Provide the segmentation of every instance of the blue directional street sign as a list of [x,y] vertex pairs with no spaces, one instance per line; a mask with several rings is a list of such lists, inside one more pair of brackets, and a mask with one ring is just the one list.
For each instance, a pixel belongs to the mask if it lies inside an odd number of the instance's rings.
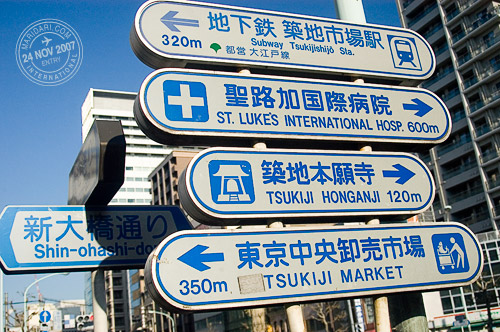
[[316,221],[318,217],[355,217],[363,215],[398,215],[401,221],[403,215],[413,215],[425,210],[430,206],[434,197],[434,184],[431,174],[425,165],[413,155],[401,153],[332,151],[309,150],[212,148],[200,152],[190,163],[179,183],[179,193],[181,202],[186,212],[198,221],[210,224],[223,225],[249,223],[270,218],[285,218],[290,222],[309,222]]
[[451,119],[445,104],[433,93],[424,89],[330,81],[255,75],[241,75],[228,73],[174,69],[161,69],[148,76],[142,84],[134,109],[136,120],[143,131],[151,138],[165,144],[184,144],[186,136],[200,144],[224,145],[228,137],[244,142],[257,139],[282,144],[291,140],[328,141],[360,141],[380,143],[391,142],[401,143],[434,144],[443,142],[451,133]]
[[189,311],[208,310],[310,301],[322,301],[335,298],[372,296],[378,294],[457,287],[472,283],[480,274],[483,262],[481,247],[472,232],[460,223],[404,224],[368,226],[356,226],[246,230],[202,230],[178,232],[165,239],[148,258],[145,269],[145,279],[148,290],[156,302],[174,311]]
[[164,0],[149,0],[141,6],[136,15],[130,38],[132,48],[141,61],[154,68],[173,67],[182,67],[188,63],[201,65],[212,64],[280,69],[287,70],[316,71],[388,77],[404,80],[424,80],[431,76],[435,68],[435,57],[429,44],[418,34],[411,30],[393,27],[368,24],[360,24],[324,18],[190,1]]
[[40,312],[39,317],[39,318],[42,323],[46,323],[50,322],[51,318],[51,315],[49,311],[45,310],[44,310]]
[[32,273],[62,271],[91,270],[102,267],[123,268],[142,268],[153,249],[167,236],[179,230],[185,230],[193,228],[178,206],[115,206],[97,207],[71,206],[7,206],[0,216],[0,257],[2,267],[6,273]]

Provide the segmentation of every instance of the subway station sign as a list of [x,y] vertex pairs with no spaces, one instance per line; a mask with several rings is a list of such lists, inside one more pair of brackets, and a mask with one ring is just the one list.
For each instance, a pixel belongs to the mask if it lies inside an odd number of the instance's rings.
[[6,273],[31,273],[61,271],[92,270],[100,267],[119,268],[143,268],[148,256],[164,238],[178,230],[188,230],[192,227],[178,206],[119,206],[91,207],[69,205],[71,206],[7,206],[0,216],[0,254],[1,264]]
[[429,44],[419,34],[407,29],[368,24],[359,24],[330,19],[190,1],[153,0],[145,2],[138,10],[131,33],[131,46],[139,59],[153,68],[178,67],[189,63],[198,64],[212,64],[295,70],[317,71],[416,80],[425,80],[431,76],[435,68],[435,57]]
[[255,75],[241,75],[228,73],[177,69],[161,69],[148,76],[142,84],[135,106],[136,121],[149,137],[165,144],[183,143],[188,136],[202,144],[224,145],[228,137],[243,140],[257,139],[277,142],[290,139],[416,143],[441,143],[448,137],[451,130],[451,120],[445,104],[433,93],[424,89],[354,83]]
[[146,284],[153,299],[163,306],[178,311],[215,310],[231,308],[311,301],[322,301],[335,298],[368,296],[398,292],[424,290],[463,286],[471,283],[479,276],[483,262],[481,249],[476,238],[465,226],[457,223],[429,223],[412,225],[349,226],[321,228],[298,228],[249,230],[220,230],[184,231],[173,234],[164,240],[149,257],[145,269]]
[[434,182],[428,168],[413,155],[402,153],[301,150],[269,149],[263,150],[253,149],[212,148],[200,152],[190,163],[179,182],[179,194],[182,205],[188,214],[198,221],[209,224],[224,225],[261,221],[270,218],[285,218],[289,222],[309,222],[316,221],[315,217],[356,217],[364,215],[414,215],[426,210],[432,202],[434,195]]

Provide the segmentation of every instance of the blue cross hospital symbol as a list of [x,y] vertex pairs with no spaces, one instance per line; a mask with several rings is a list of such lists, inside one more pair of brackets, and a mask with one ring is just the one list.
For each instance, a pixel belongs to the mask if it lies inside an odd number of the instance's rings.
[[172,121],[205,122],[209,119],[206,88],[204,84],[200,82],[184,81],[173,81],[165,81],[163,85],[165,112],[166,118]]

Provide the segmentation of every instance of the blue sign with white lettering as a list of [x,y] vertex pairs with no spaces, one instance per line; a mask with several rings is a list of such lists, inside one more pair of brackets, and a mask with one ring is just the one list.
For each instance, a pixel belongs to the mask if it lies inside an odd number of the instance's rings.
[[212,64],[280,69],[288,71],[293,70],[301,70],[356,74],[401,79],[428,79],[435,69],[435,57],[432,49],[425,39],[414,31],[394,27],[355,23],[316,17],[309,17],[285,13],[213,4],[171,0],[150,0],[143,4],[136,15],[131,37],[132,48],[141,61],[154,68],[184,66],[188,63],[193,64]]
[[331,151],[326,150],[258,149],[212,148],[200,152],[190,163],[179,183],[179,196],[184,209],[197,221],[209,224],[224,225],[244,223],[253,223],[252,219],[285,218],[290,222],[304,222],[303,218],[322,217],[350,217],[364,215],[395,215],[402,219],[402,215],[414,215],[428,208],[434,197],[434,184],[431,174],[425,165],[413,155],[402,153]]
[[247,141],[258,139],[265,141],[272,140],[275,145],[291,139],[318,141],[359,141],[381,143],[391,142],[404,143],[431,144],[443,142],[451,133],[451,119],[445,104],[433,93],[426,90],[414,88],[292,78],[272,76],[249,75],[176,69],[163,69],[152,73],[142,84],[135,107],[135,117],[142,130],[151,138],[165,144],[182,143],[188,135],[200,145],[227,145],[227,137]]
[[91,270],[101,267],[132,268],[142,268],[149,254],[165,237],[179,230],[185,230],[193,228],[178,206],[114,206],[96,207],[74,206],[6,206],[0,217],[0,257],[2,267],[6,273],[32,273],[62,271]]
[[[174,310],[205,310],[309,301],[318,301],[344,297],[358,297],[397,292],[438,289],[470,284],[479,276],[483,262],[481,248],[475,236],[464,225],[457,223],[391,224],[390,225],[307,228],[293,228],[249,230],[200,230],[179,232],[165,239],[149,257],[145,269],[145,277],[148,290],[157,302]],[[441,251],[446,250],[451,257],[445,258]]]

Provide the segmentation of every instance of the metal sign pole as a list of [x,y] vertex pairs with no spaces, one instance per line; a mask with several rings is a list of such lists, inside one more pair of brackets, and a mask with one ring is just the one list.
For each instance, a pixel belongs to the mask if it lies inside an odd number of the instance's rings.
[[[286,314],[290,329],[290,332],[305,332],[306,330],[304,323],[304,320],[302,308],[300,304],[289,304],[285,306]],[[267,228],[283,228],[284,226],[281,221],[273,221],[268,224]]]
[[94,320],[94,332],[108,332],[108,324],[106,310],[106,295],[105,290],[104,269],[99,269],[92,271],[91,279],[92,283],[93,310]]
[[[289,324],[290,332],[305,332],[306,330],[304,323],[304,320],[302,308],[300,304],[288,304],[284,306],[286,311],[287,320]],[[273,221],[269,221],[267,227],[270,228],[283,228],[284,224],[280,221],[274,220]],[[254,148],[259,149],[266,149],[267,147],[265,143],[255,143]],[[250,73],[249,72],[244,73]]]
[[[339,19],[349,21],[360,23],[366,23],[366,20],[362,0],[335,0],[335,7]],[[374,299],[374,306],[376,329],[377,332],[390,332],[391,330],[388,301],[387,296],[376,296]],[[371,225],[379,224],[381,220],[377,219],[372,219],[366,222]],[[369,146],[365,146],[360,150],[371,152],[372,148]],[[363,84],[365,80],[356,78],[355,83]]]

